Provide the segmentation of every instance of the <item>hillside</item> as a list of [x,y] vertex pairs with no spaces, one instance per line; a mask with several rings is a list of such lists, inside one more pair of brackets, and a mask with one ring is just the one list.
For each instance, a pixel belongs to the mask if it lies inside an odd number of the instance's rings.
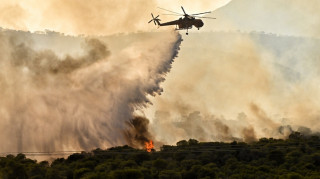
[[153,151],[149,153],[143,150],[134,149],[128,146],[115,147],[105,150],[97,149],[90,152],[85,152],[73,154],[66,159],[61,158],[54,161],[50,164],[44,161],[39,163],[33,160],[27,159],[22,153],[16,156],[10,155],[0,158],[0,174],[1,178],[46,178],[51,179],[68,178],[90,178],[94,179],[103,178],[202,178],[309,178],[319,178],[320,174],[320,141],[318,136],[311,136],[307,137],[303,136],[299,133],[292,133],[287,140],[268,139],[264,138],[256,142],[250,144],[239,142],[224,143],[214,142],[199,142],[193,139],[180,141],[176,146],[162,146],[160,151]]

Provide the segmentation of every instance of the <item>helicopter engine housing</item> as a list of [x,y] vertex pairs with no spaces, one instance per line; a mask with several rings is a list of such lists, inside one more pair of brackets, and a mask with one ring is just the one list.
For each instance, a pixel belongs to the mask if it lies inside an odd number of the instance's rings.
[[196,19],[195,21],[194,19],[194,24],[193,25],[197,28],[199,29],[200,28],[204,26],[204,24],[202,20],[200,19]]

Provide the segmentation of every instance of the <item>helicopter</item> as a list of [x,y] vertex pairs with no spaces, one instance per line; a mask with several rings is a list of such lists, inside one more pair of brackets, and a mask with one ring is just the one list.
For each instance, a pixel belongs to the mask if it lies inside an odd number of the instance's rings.
[[[184,16],[176,20],[172,21],[163,23],[160,23],[159,15],[156,16],[156,17],[151,13],[152,18],[148,23],[154,22],[155,25],[162,26],[166,26],[175,25],[176,27],[175,31],[176,30],[187,30],[186,35],[190,34],[188,32],[189,29],[192,29],[193,26],[200,30],[201,26],[202,28],[204,24],[202,20],[201,19],[204,18],[211,19],[215,19],[217,18],[207,17],[200,17],[197,15],[201,15],[211,13],[211,11],[200,13],[192,14],[188,15],[182,6],[181,7],[181,8],[184,14],[179,13],[162,8],[158,7],[158,8],[169,12],[174,14],[163,14],[165,15]],[[199,19],[195,19],[198,18],[200,18]]]

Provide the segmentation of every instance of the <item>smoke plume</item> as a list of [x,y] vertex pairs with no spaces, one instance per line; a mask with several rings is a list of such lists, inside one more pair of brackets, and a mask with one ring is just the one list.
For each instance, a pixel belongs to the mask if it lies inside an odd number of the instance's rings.
[[151,135],[149,131],[149,121],[147,118],[140,116],[136,116],[138,117],[135,117],[129,121],[127,121],[128,127],[129,127],[124,133],[128,142],[129,145],[135,147],[139,147],[144,146],[147,141],[148,143],[150,139],[151,141]]
[[[284,36],[254,32],[250,33],[232,32],[213,32],[209,33],[195,34],[185,39],[179,58],[183,59],[177,61],[163,86],[166,90],[162,95],[152,99],[154,105],[145,111],[149,119],[152,119],[151,125],[155,138],[166,143],[173,144],[177,141],[192,137],[201,141],[244,141],[251,142],[262,137],[285,138],[293,131],[300,131],[305,134],[315,134],[320,130],[319,121],[319,104],[317,100],[320,94],[317,88],[319,72],[319,53],[318,48],[320,41],[316,38]],[[203,45],[195,46],[194,41]]]
[[[134,119],[135,112],[150,103],[149,97],[159,94],[163,91],[159,84],[164,81],[165,75],[170,71],[173,60],[177,55],[181,41],[180,35],[174,32],[152,33],[143,33],[117,36],[86,38],[63,36],[56,33],[42,34],[33,34],[25,32],[3,31],[0,34],[0,51],[1,55],[0,66],[0,140],[4,143],[0,147],[0,152],[54,151],[87,150],[99,147],[103,148],[126,144],[136,144],[139,137],[123,135],[124,131],[131,130],[127,123],[130,119]],[[71,54],[59,52],[54,44],[58,44],[78,50]],[[139,120],[132,120],[133,127],[137,127]],[[143,118],[135,118],[140,119],[146,124],[147,120]]]

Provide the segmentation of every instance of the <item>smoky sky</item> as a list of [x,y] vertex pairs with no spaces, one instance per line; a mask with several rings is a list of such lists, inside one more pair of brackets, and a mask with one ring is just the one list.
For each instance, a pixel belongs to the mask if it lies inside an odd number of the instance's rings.
[[132,1],[124,0],[116,1],[106,0],[104,1],[94,0],[89,3],[83,0],[50,0],[46,1],[32,0],[19,1],[15,0],[9,1],[5,0],[1,0],[0,10],[0,27],[17,30],[36,31],[52,30],[68,34],[101,35],[120,33],[143,31],[157,31],[168,28],[157,29],[155,26],[146,24],[151,18],[150,13],[159,14],[162,21],[169,21],[178,18],[174,16],[163,16],[164,11],[157,9],[158,6],[177,12],[182,13],[180,6],[184,6],[188,13],[197,13],[207,11],[214,11],[206,16],[218,18],[214,20],[203,19],[205,24],[201,31],[220,31],[237,30],[249,32],[254,31],[260,31],[285,35],[307,36],[319,37],[318,28],[319,30],[319,2],[316,0],[305,1],[301,0],[232,0],[220,0],[216,1],[206,0],[201,1],[187,0],[176,1],[144,0],[138,0]]
[[[84,0],[50,0],[46,1],[36,0],[27,0],[23,1],[15,0],[12,1],[2,0],[0,2],[0,27],[5,28],[29,31],[43,31],[46,29],[60,32],[68,34],[78,35],[82,34],[87,35],[106,35],[120,33],[156,30],[156,28],[152,25],[148,25],[147,23],[151,18],[150,13],[160,13],[156,7],[159,6],[176,10],[181,12],[180,5],[184,5],[192,11],[201,10],[206,6],[210,11],[224,4],[225,0],[221,0],[216,2],[209,1],[197,2],[189,0],[177,3],[170,1],[165,2],[157,0],[136,0],[132,1],[128,0],[120,0],[116,1],[108,0],[94,0],[89,3]],[[165,19],[169,17],[160,17]]]
[[218,19],[214,21],[206,21],[208,26],[207,29],[218,31],[225,31],[229,30],[236,31],[236,30],[248,32],[254,31],[285,35],[316,37],[318,38],[320,34],[318,30],[320,26],[319,11],[320,2],[316,0],[305,1],[301,0],[233,0],[228,4],[214,11],[213,15]]

